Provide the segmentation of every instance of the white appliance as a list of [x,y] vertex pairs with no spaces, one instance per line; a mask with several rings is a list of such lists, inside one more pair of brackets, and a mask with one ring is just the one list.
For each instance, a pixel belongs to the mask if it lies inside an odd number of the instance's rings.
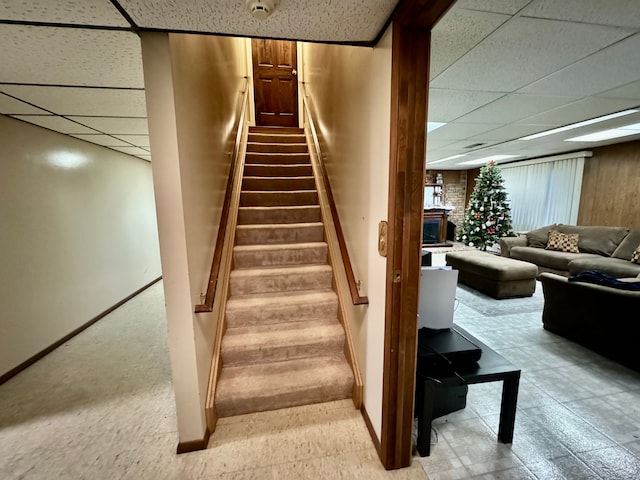
[[418,319],[418,328],[425,327],[436,330],[451,328],[453,324],[453,317],[455,305],[455,298],[458,279],[458,271],[448,267],[434,266],[436,267],[421,267]]

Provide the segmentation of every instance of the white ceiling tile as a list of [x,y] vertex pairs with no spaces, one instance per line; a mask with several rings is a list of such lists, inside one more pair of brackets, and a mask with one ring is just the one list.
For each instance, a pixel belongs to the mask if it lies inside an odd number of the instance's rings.
[[569,97],[515,94],[511,94],[502,97],[458,119],[457,121],[472,123],[511,123],[536,114],[570,103],[579,99],[579,97]]
[[129,87],[142,88],[144,84],[142,70],[140,38],[132,32],[112,31],[76,28],[63,28],[2,24],[0,28],[0,66],[0,82],[40,84],[102,86],[111,87]]
[[118,138],[129,143],[139,147],[150,147],[149,136],[147,135],[114,135]]
[[155,29],[221,33],[234,35],[275,38],[292,38],[302,40],[363,41],[373,40],[381,30],[397,4],[398,0],[360,0],[354,1],[310,0],[282,1],[266,20],[256,20],[245,6],[245,2],[240,0],[184,0],[178,1],[154,0],[119,0],[121,4],[138,26]]
[[427,133],[427,149],[430,150],[436,150],[444,147],[454,142],[447,140],[436,140],[431,138],[431,133]]
[[542,18],[559,19],[584,23],[589,23],[614,26],[633,27],[640,27],[640,9],[636,0],[607,0],[605,5],[601,0],[538,0],[533,2],[522,11],[522,15]]
[[631,107],[629,100],[624,99],[592,98],[590,99],[584,99],[574,103],[536,115],[527,118],[520,122],[520,124],[544,124],[548,125],[561,126],[593,118],[623,110]]
[[431,53],[430,60],[430,78],[433,79],[462,56],[503,23],[511,17],[505,15],[482,12],[474,12],[454,7],[444,16],[432,31]]
[[431,82],[431,87],[470,90],[512,92],[552,73],[629,35],[629,30],[610,27],[571,23],[552,20],[521,18],[515,18],[505,24]]
[[108,135],[98,134],[75,134],[71,135],[79,139],[92,143],[107,147],[126,146],[130,146],[126,142]]
[[129,23],[122,16],[109,0],[32,0],[26,1],[0,0],[0,19],[5,20],[39,22],[85,25],[130,27]]
[[457,0],[456,7],[491,12],[502,13],[512,15],[516,14],[519,11],[525,6],[533,0]]
[[67,116],[74,115],[103,116],[146,117],[146,111],[145,94],[143,90],[110,89],[98,88],[66,87],[19,85],[0,85],[0,91],[4,92],[57,114]]
[[551,129],[556,127],[553,125],[529,125],[511,124],[474,136],[469,139],[480,142],[489,142],[489,143],[506,141],[537,133]]
[[[598,94],[599,97],[610,98],[623,98],[636,100],[640,99],[640,81],[635,81],[626,85],[610,90]],[[637,102],[640,104],[640,101]]]
[[456,141],[477,135],[500,126],[496,124],[462,123],[456,122],[454,123],[450,123],[434,131],[429,133],[431,139],[436,140],[445,140]]
[[69,116],[68,118],[78,122],[102,132],[114,135],[124,134],[143,135],[148,135],[148,123],[146,118],[106,117]]
[[[618,87],[640,78],[640,33],[602,50],[580,61],[525,87],[521,91],[527,93],[540,93],[552,91],[560,95],[574,95],[585,96],[592,95]],[[615,75],[610,74],[615,71]]]
[[450,122],[476,109],[493,101],[502,96],[501,93],[492,92],[470,91],[459,91],[444,89],[430,88],[429,93],[429,104],[428,115],[429,121]]
[[94,131],[84,126],[78,124],[62,117],[50,115],[46,116],[32,115],[13,115],[13,117],[48,129],[67,134],[88,133],[95,133]]
[[0,93],[0,114],[10,115],[11,114],[48,114],[48,112],[32,106],[26,103],[19,100],[13,98],[7,95]]
[[111,148],[118,151],[132,155],[150,155],[150,151],[139,147],[128,146],[124,146],[122,147],[109,147]]

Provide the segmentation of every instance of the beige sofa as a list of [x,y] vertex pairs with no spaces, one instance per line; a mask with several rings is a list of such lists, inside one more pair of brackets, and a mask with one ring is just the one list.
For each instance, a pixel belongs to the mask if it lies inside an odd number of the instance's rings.
[[[555,273],[567,277],[583,271],[592,270],[597,270],[617,278],[640,276],[640,264],[631,262],[632,253],[640,244],[640,230],[630,230],[623,227],[588,226],[576,226],[560,224],[553,224],[512,237],[505,237],[500,240],[501,255],[507,257],[535,264],[538,268],[538,273],[547,272]],[[578,254],[546,249],[550,230],[556,230],[562,233],[578,234]]]

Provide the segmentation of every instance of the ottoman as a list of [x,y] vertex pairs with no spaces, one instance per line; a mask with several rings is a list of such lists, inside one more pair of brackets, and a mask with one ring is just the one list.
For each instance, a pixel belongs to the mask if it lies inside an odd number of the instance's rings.
[[446,253],[445,257],[447,265],[459,270],[459,282],[484,293],[496,299],[532,296],[536,287],[536,279],[538,272],[537,266],[531,263],[501,256],[477,250],[465,250]]

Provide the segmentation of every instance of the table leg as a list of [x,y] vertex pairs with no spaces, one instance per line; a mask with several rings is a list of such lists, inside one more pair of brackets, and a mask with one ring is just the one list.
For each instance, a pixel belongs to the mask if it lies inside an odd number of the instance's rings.
[[498,435],[498,439],[504,443],[512,443],[514,430],[518,391],[519,387],[520,371],[518,371],[505,377],[503,384],[502,398],[500,416]]
[[418,417],[417,450],[422,457],[431,455],[430,454],[432,421],[436,385],[435,387],[435,382],[429,379],[420,380],[423,387],[422,404],[415,407],[420,408]]

